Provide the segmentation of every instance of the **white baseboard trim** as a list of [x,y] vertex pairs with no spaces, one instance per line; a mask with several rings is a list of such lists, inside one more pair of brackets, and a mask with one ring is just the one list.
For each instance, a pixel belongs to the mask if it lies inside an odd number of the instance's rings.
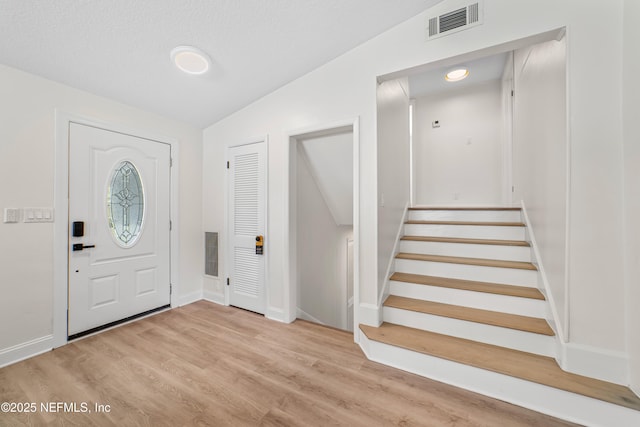
[[179,296],[178,302],[180,307],[186,305],[190,304],[203,299],[203,292],[202,290],[198,290],[184,295]]
[[[381,325],[382,321],[382,312],[381,308],[373,304],[365,303],[360,303],[359,308],[359,323],[371,326],[377,327]],[[358,325],[354,325],[354,329],[359,327]]]
[[326,323],[316,318],[303,310],[299,309],[301,308],[296,308],[296,312],[297,318],[298,318],[322,325],[326,325]]
[[49,351],[53,349],[53,335],[48,335],[36,339],[4,349],[0,351],[0,368],[4,367],[38,355]]
[[598,348],[569,342],[562,344],[562,349],[564,353],[562,360],[562,367],[565,371],[606,381],[624,386],[629,386],[628,355],[624,352],[620,352],[605,350]]
[[211,291],[206,290],[204,291],[203,292],[203,299],[210,302],[216,303],[221,305],[225,305],[225,295]]
[[265,315],[266,318],[284,323],[291,323],[286,320],[284,310],[279,308],[272,307],[268,307],[266,312]]
[[360,345],[364,353],[371,360],[425,377],[511,403],[529,409],[582,425],[593,427],[609,427],[614,419],[616,426],[629,427],[640,425],[640,412],[594,399],[505,375],[434,357],[369,340],[365,334],[361,334]]

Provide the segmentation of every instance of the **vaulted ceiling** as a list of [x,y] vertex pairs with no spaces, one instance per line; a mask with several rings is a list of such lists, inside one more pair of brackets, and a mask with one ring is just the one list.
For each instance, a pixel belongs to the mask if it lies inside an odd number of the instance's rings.
[[[0,63],[80,89],[169,117],[190,123],[203,128],[355,47],[365,41],[434,5],[442,0],[96,0],[0,0]],[[212,71],[202,76],[188,76],[176,69],[170,60],[170,51],[178,45],[193,45],[205,51],[213,60]]]

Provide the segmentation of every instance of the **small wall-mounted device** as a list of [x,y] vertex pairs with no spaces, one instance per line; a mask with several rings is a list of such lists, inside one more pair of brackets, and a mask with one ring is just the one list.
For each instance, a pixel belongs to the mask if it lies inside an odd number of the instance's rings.
[[261,235],[257,236],[256,237],[256,254],[259,255],[263,255],[264,251],[264,237]]
[[72,237],[83,237],[84,235],[84,222],[80,221],[76,221],[72,223]]
[[436,120],[432,122],[432,128],[438,128],[440,127],[440,123],[439,120]]
[[18,223],[20,219],[20,217],[21,209],[17,208],[5,208],[4,211],[4,223]]

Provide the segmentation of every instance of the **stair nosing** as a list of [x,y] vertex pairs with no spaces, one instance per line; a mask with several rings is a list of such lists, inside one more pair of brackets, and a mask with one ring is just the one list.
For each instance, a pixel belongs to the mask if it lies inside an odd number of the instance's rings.
[[[423,300],[393,295],[389,295],[382,306],[460,320],[536,334],[553,337],[555,333],[544,319],[487,310]],[[535,322],[536,326],[525,327],[521,322]],[[494,318],[489,320],[490,316]]]
[[[359,328],[369,340],[375,341],[434,357],[500,374],[509,376],[534,383],[636,410],[640,410],[640,399],[626,387],[611,383],[563,371],[553,358],[467,339],[455,337],[395,324],[384,322],[378,327],[360,324]],[[419,334],[420,340],[411,339],[411,346],[385,333],[388,327]],[[449,348],[448,352],[444,349],[427,348],[423,343],[433,343],[437,341],[444,341]],[[482,359],[475,357],[467,357],[471,353],[469,349],[480,350],[480,354],[486,355]],[[527,364],[536,365],[537,369],[521,369],[524,365],[520,360],[525,360]],[[515,365],[512,359],[520,359],[515,362],[520,362]],[[509,360],[510,364],[504,361]]]
[[431,286],[458,290],[485,293],[514,297],[546,301],[545,296],[536,288],[523,286],[474,281],[469,280],[423,275],[409,273],[395,272],[390,276],[390,280],[399,282],[408,283],[424,286]]
[[435,262],[470,265],[483,267],[506,268],[517,269],[531,271],[537,271],[537,267],[533,264],[528,262],[501,260],[497,260],[478,258],[459,257],[410,253],[401,252],[396,255],[395,259],[404,259],[429,262]]
[[415,210],[435,211],[433,210],[452,211],[519,211],[523,210],[519,207],[485,207],[487,206],[479,207],[426,207],[414,206],[407,209],[417,211]]
[[440,220],[407,220],[404,224],[423,225],[441,225],[464,226],[485,226],[508,227],[525,227],[525,223],[516,221],[515,222],[507,221],[462,221]]
[[400,240],[426,242],[446,243],[467,244],[473,244],[516,247],[530,247],[530,243],[526,241],[522,240],[485,239],[469,238],[444,237],[442,236],[427,236],[403,235]]

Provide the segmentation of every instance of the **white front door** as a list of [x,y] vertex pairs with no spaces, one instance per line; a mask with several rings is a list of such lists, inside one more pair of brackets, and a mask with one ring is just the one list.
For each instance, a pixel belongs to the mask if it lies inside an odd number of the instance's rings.
[[168,305],[170,300],[170,145],[159,142],[85,125],[70,123],[69,136],[69,244],[68,336],[74,335]]
[[[230,245],[229,304],[263,314],[266,307],[265,278],[265,259],[268,243],[265,235],[266,211],[266,142],[251,144],[229,148],[229,227]],[[258,237],[263,237],[264,245],[261,252],[256,246]]]

